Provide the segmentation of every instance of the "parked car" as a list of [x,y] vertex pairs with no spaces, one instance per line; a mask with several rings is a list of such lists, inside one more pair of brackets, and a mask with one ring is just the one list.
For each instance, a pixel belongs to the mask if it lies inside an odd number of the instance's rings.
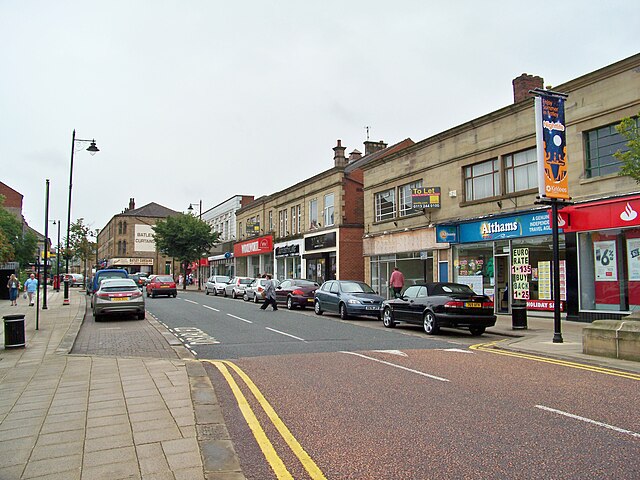
[[315,292],[314,310],[317,315],[321,315],[325,312],[334,313],[339,313],[342,320],[348,319],[351,316],[373,316],[379,319],[381,318],[382,304],[384,298],[376,293],[369,285],[361,281],[343,280],[331,280],[323,283]]
[[496,320],[493,301],[485,295],[476,294],[469,286],[456,283],[437,282],[412,285],[408,287],[400,298],[388,300],[383,303],[383,309],[382,320],[385,327],[392,328],[399,322],[422,324],[425,332],[431,335],[438,334],[440,327],[469,328],[472,335],[481,335],[487,328],[495,325]]
[[84,285],[84,276],[81,274],[69,273],[71,274],[65,274],[63,279],[69,282],[69,287],[78,287],[82,288]]
[[295,307],[304,308],[313,306],[314,302],[314,296],[316,289],[320,286],[316,282],[306,279],[285,279],[276,286],[276,299],[277,303],[286,305],[289,310]]
[[206,296],[213,292],[213,295],[224,294],[225,289],[230,280],[229,276],[219,275],[215,275],[210,277],[205,284],[205,290]]
[[107,315],[137,314],[137,318],[141,320],[145,318],[145,301],[142,293],[135,282],[132,279],[124,278],[103,280],[94,295],[93,308],[93,314],[96,322],[100,321]]
[[129,278],[133,279],[141,290],[143,290],[146,283],[147,278],[146,274],[137,273],[129,275]]
[[[96,272],[87,288],[87,295],[97,291],[101,282],[106,279],[111,278],[128,278],[128,272],[123,269],[103,269]],[[93,297],[91,303],[93,308]]]
[[252,283],[253,279],[249,277],[233,277],[227,284],[223,293],[225,297],[230,295],[234,299],[241,297],[243,297],[246,287]]
[[151,297],[155,298],[156,296],[163,295],[171,297],[172,296],[175,298],[177,295],[177,291],[176,284],[173,277],[170,275],[156,275],[146,286],[146,291],[147,297]]
[[252,301],[257,304],[263,300],[262,293],[264,290],[268,281],[270,281],[265,278],[255,278],[250,285],[247,286],[244,293],[243,298],[246,301]]

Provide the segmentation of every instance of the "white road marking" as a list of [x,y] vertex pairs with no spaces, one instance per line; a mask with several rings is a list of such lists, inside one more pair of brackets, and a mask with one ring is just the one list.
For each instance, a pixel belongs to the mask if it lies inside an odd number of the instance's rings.
[[283,332],[269,327],[265,327],[266,329],[283,335],[288,336],[301,341],[305,342],[307,341],[299,337]]
[[624,429],[604,423],[559,410],[548,407],[541,405],[535,405],[536,408],[561,415],[581,421],[599,426],[632,436],[640,439],[640,433],[638,433]]
[[231,317],[242,321],[247,323],[252,324],[253,322],[242,318],[231,314],[226,314]]
[[391,354],[399,356],[405,357],[409,356],[407,354],[401,351],[397,350],[374,350],[374,352],[385,353]]
[[455,348],[451,348],[447,349],[440,349],[438,350],[450,352],[455,352],[468,354],[472,354],[474,353],[473,351]]
[[354,352],[342,351],[339,353],[343,353],[352,355],[377,362],[413,373],[430,378],[436,380],[445,382],[449,382],[450,380],[440,377],[432,375],[412,369],[381,360]]
[[214,311],[219,312],[220,310],[206,305],[202,305],[203,307]]
[[198,305],[198,302],[193,301],[188,299],[184,299],[184,301],[194,304]]

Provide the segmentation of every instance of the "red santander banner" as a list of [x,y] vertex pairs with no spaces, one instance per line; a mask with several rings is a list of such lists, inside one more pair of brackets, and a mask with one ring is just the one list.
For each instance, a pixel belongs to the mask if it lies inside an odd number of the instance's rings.
[[613,228],[621,228],[640,225],[640,196],[632,196],[623,198],[606,200],[582,204],[575,205],[563,208],[558,211],[558,223],[565,233],[574,232],[596,230],[601,230]]
[[239,257],[257,255],[273,252],[273,237],[269,235],[234,244],[234,256]]

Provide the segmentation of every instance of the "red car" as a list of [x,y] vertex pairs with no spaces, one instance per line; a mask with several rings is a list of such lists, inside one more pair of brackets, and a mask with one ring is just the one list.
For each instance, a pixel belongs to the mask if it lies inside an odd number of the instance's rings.
[[176,284],[172,276],[168,275],[157,275],[146,285],[146,289],[147,297],[155,297],[161,295],[172,296],[175,298],[177,295],[177,291]]
[[297,306],[302,309],[308,306],[313,308],[315,291],[319,287],[318,283],[311,280],[303,279],[284,279],[276,288],[276,300],[278,304],[285,304],[289,310]]

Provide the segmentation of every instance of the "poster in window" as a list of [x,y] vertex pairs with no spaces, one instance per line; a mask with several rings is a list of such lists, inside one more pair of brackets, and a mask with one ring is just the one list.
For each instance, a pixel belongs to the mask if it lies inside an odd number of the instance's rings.
[[538,264],[538,282],[539,280],[538,289],[539,287],[538,298],[541,300],[551,300],[551,261],[539,261]]
[[615,240],[608,240],[606,241],[598,241],[593,243],[594,251],[595,275],[595,280],[598,281],[609,282],[607,281],[617,282],[617,270],[616,249]]
[[640,238],[627,238],[627,260],[629,276],[629,281],[640,281]]

